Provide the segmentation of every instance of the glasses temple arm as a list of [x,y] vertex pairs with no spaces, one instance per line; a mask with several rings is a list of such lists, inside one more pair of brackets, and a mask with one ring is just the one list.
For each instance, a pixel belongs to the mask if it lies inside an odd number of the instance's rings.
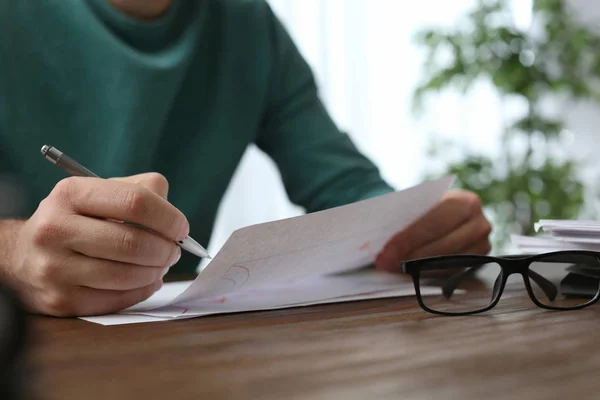
[[558,294],[558,290],[553,283],[536,272],[530,269],[529,268],[527,273],[530,278],[541,288],[547,297],[550,301],[554,301]]
[[447,299],[451,297],[458,286],[459,282],[464,279],[470,276],[475,274],[477,270],[484,266],[482,265],[478,265],[473,267],[462,270],[455,273],[449,277],[443,282],[441,287],[443,296]]
[[594,267],[584,266],[576,264],[565,269],[568,271],[575,274],[582,275],[587,277],[596,278],[600,278],[600,268]]
[[[478,265],[458,272],[452,275],[443,282],[442,287],[442,293],[447,300],[451,297],[461,281],[471,275],[476,274],[474,273],[484,265]],[[558,293],[556,286],[551,282],[539,274],[532,270],[528,270],[528,275],[544,292],[550,301],[554,301]]]

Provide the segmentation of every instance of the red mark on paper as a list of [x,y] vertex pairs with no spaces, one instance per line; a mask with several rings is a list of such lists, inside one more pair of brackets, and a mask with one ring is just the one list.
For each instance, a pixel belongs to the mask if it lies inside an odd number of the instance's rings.
[[216,304],[214,303],[221,304],[222,304],[228,301],[228,298],[225,296],[219,296],[221,297],[217,297],[209,298],[205,300],[206,302]]
[[361,246],[360,246],[359,250],[364,251],[366,251],[370,249],[371,243],[372,242],[368,241],[366,242]]

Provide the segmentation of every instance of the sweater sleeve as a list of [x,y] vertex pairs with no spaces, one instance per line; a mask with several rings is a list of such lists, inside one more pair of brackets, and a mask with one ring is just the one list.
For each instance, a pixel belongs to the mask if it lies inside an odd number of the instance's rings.
[[320,99],[313,73],[282,24],[269,9],[270,24],[271,60],[269,78],[269,88],[263,120],[256,145],[272,158],[279,170],[287,193],[291,201],[311,212],[346,204],[394,191],[381,177],[378,168],[359,151],[348,135],[338,129]]

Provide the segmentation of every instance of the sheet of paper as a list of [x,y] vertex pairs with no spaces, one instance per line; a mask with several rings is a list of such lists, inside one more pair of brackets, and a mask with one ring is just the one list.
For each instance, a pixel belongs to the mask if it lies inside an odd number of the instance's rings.
[[285,284],[265,286],[261,289],[256,289],[231,293],[208,298],[199,299],[151,310],[142,310],[125,312],[157,317],[172,316],[179,314],[194,314],[205,315],[208,309],[213,314],[215,310],[231,312],[242,311],[246,309],[267,309],[279,306],[284,306],[325,301],[340,297],[370,294],[401,289],[403,294],[407,289],[414,293],[412,279],[404,275],[384,273],[373,269],[348,274],[323,276],[315,276]]
[[172,305],[200,298],[222,295],[234,291],[249,290],[270,285],[284,283],[314,275],[322,275],[355,269],[372,263],[376,255],[390,237],[424,214],[438,202],[454,181],[453,175],[436,180],[432,180],[407,189],[335,208],[291,218],[249,226],[235,231],[212,260],[187,289],[167,305]]
[[526,253],[538,254],[546,252],[568,250],[577,250],[600,251],[600,243],[580,241],[572,241],[563,239],[559,239],[551,236],[535,237],[512,235],[511,241],[521,252]]
[[554,231],[562,231],[585,232],[591,232],[600,233],[600,221],[586,220],[561,220],[543,219],[535,223],[534,227],[536,231],[542,230],[551,232]]
[[600,237],[598,234],[594,235],[584,234],[568,234],[559,236],[553,235],[553,238],[562,242],[566,242],[576,244],[600,244]]
[[[85,318],[90,321],[129,321],[122,315],[156,318],[169,318],[209,315],[217,312],[237,312],[255,309],[270,309],[317,302],[329,301],[333,299],[363,294],[349,289],[347,284],[327,279],[327,286],[319,285],[319,290],[291,290],[290,285],[329,275],[352,270],[371,264],[382,247],[392,236],[424,214],[436,204],[454,181],[453,175],[439,179],[428,181],[408,189],[343,206],[300,216],[246,227],[234,232],[213,259],[194,281],[172,285],[166,285],[149,299],[121,312],[119,317],[110,316]],[[237,297],[244,298],[244,302],[213,304],[207,309],[207,302],[225,296],[229,299],[236,298],[232,294],[244,292]],[[150,322],[155,321],[137,317],[135,322]],[[415,294],[408,287],[406,293]],[[283,287],[287,289],[273,293]]]
[[[134,311],[113,315],[82,318],[88,321],[104,325],[115,325],[173,320],[199,317],[211,315],[309,306],[318,304],[344,302],[378,298],[401,297],[415,295],[414,286],[410,277],[367,269],[348,274],[328,276],[317,276],[296,282],[245,292],[233,292],[228,295],[200,299],[177,305],[163,307],[159,309]],[[424,296],[442,293],[439,288],[423,286],[421,292]],[[164,284],[168,291],[182,289],[176,284]]]
[[577,250],[600,251],[600,221],[586,220],[566,220],[542,219],[534,224],[534,229],[539,233],[535,236],[527,236],[513,235],[511,238],[512,243],[518,247],[522,252],[529,253],[537,253],[566,250]]

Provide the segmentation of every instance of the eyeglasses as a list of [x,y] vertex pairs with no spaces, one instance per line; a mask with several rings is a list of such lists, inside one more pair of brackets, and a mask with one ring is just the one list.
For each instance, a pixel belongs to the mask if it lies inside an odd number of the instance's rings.
[[[553,310],[572,310],[581,309],[597,302],[600,297],[600,252],[586,251],[559,251],[548,253],[529,255],[488,256],[472,255],[452,255],[418,259],[407,261],[402,264],[402,271],[412,276],[419,305],[425,310],[431,313],[450,316],[455,315],[466,315],[485,312],[497,305],[503,293],[508,277],[512,274],[520,274],[523,278],[526,290],[533,303],[541,308]],[[441,280],[436,275],[445,275]]]

